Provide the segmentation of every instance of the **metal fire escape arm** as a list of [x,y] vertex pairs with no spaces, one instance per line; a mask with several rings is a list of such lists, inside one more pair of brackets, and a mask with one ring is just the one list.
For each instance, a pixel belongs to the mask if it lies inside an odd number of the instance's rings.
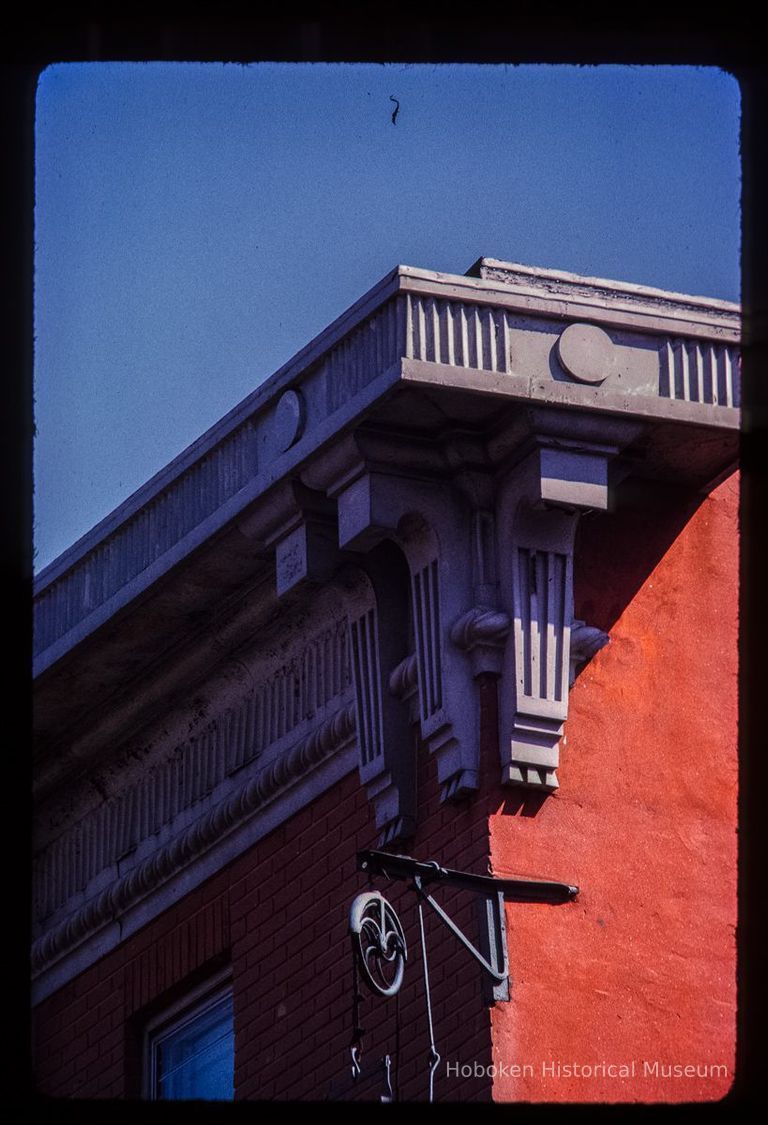
[[422,885],[437,882],[472,890],[488,895],[502,894],[506,901],[520,902],[564,903],[572,900],[579,892],[579,886],[546,880],[510,879],[462,872],[442,867],[435,862],[420,862],[408,856],[398,855],[376,850],[364,850],[357,853],[358,869],[370,874],[399,879],[412,879],[418,876]]

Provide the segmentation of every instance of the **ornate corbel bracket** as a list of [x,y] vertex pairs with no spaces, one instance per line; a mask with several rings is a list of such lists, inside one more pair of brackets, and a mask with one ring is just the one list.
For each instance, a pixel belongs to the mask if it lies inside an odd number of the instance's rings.
[[520,784],[546,789],[557,788],[556,769],[559,763],[558,746],[567,714],[570,659],[570,624],[573,616],[572,603],[573,540],[577,516],[561,512],[537,512],[524,505],[516,520],[511,568],[513,609],[514,710],[508,740],[503,740],[502,780],[507,784]]
[[452,472],[437,448],[407,440],[381,442],[375,433],[355,432],[337,450],[316,461],[304,474],[305,480],[326,490],[338,503],[339,548],[359,553],[363,566],[383,541],[395,542],[407,563],[409,574],[411,639],[418,675],[416,699],[421,740],[437,758],[438,776],[443,799],[458,797],[478,788],[477,716],[464,703],[474,690],[469,664],[448,642],[448,623],[475,601],[472,567],[455,568],[454,559],[473,557],[473,524],[466,498],[451,483]]
[[[358,587],[356,611],[349,616],[350,662],[355,693],[360,779],[374,808],[382,846],[410,837],[415,829],[416,798],[415,783],[415,754],[407,710],[388,688],[393,678],[388,672],[407,645],[406,625],[402,608],[398,611],[398,584],[383,568],[373,565],[371,575],[356,567],[349,570],[355,574]],[[392,629],[381,625],[392,618]],[[408,657],[396,666],[407,665]]]
[[568,711],[568,695],[578,667],[607,642],[607,635],[573,619],[573,555],[576,526],[582,511],[607,508],[610,464],[618,449],[586,442],[561,444],[544,439],[504,482],[499,528],[511,528],[511,535],[499,544],[502,602],[512,620],[511,641],[504,656],[501,699],[502,743],[502,783],[552,791],[558,787],[559,745]]
[[330,578],[338,562],[338,552],[334,503],[323,494],[308,488],[298,480],[287,481],[275,491],[261,537],[266,547],[275,550],[276,590],[278,597],[282,596],[302,582],[323,582]]

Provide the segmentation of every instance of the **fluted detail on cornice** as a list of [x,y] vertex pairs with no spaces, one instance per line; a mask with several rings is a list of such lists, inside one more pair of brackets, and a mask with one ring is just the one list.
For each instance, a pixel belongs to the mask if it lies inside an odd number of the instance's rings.
[[279,792],[304,775],[333,753],[355,730],[355,707],[351,704],[338,712],[290,750],[273,761],[169,843],[98,895],[84,907],[35,942],[31,951],[32,972],[37,974],[51,962],[150,892],[194,859],[244,819],[271,801]]

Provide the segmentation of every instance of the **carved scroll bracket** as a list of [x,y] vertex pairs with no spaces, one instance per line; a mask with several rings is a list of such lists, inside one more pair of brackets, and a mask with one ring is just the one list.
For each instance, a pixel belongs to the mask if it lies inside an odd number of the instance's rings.
[[471,663],[473,678],[487,672],[499,676],[502,670],[503,656],[506,640],[511,624],[509,616],[503,611],[489,607],[478,606],[467,611],[452,626],[450,636],[453,643],[468,654]]
[[[464,494],[451,483],[453,471],[439,446],[387,435],[385,440],[375,433],[357,432],[337,448],[318,460],[305,472],[304,479],[314,487],[323,487],[338,503],[339,547],[360,554],[362,561],[387,539],[397,544],[406,559],[410,576],[410,650],[414,652],[418,674],[418,716],[422,740],[436,757],[443,799],[462,795],[478,788],[478,741],[474,683],[469,662],[449,643],[449,624],[475,602],[474,566],[456,566],[456,560],[474,557],[472,510]],[[392,629],[392,621],[380,616],[379,630]],[[399,660],[387,666],[390,672]]]
[[574,620],[571,625],[570,665],[569,684],[572,686],[581,668],[601,649],[610,642],[609,635],[597,627],[591,626],[580,620]]
[[[573,560],[576,525],[583,510],[607,510],[613,460],[619,451],[618,445],[542,434],[529,456],[508,475],[500,487],[498,514],[501,605],[512,620],[512,640],[503,657],[501,689],[501,733],[502,783],[550,791],[558,788],[559,745],[568,711],[568,695],[578,667],[609,641],[605,633],[573,618]],[[623,436],[634,436],[632,429]]]
[[407,650],[407,570],[403,559],[400,574],[392,559],[376,556],[366,569],[348,564],[343,573],[356,576],[358,591],[355,611],[349,616],[350,660],[355,690],[360,778],[373,805],[381,846],[410,837],[415,829],[416,798],[415,749],[411,735],[409,714],[385,683],[385,674]]
[[391,694],[402,703],[408,705],[409,718],[410,722],[417,722],[419,718],[418,677],[418,661],[415,653],[412,653],[397,664],[390,674],[388,686]]

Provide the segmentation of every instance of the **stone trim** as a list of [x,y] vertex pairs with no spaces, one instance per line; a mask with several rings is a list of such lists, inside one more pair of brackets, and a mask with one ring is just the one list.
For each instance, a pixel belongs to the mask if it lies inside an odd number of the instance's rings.
[[550,379],[534,379],[521,374],[498,378],[491,373],[439,363],[410,359],[402,361],[401,379],[404,383],[439,388],[448,388],[528,403],[532,407],[554,407],[587,411],[603,416],[619,416],[651,421],[656,419],[682,426],[692,425],[726,431],[739,431],[742,413],[738,407],[672,398],[667,396],[625,395],[576,383],[561,382]]
[[51,918],[76,896],[114,876],[124,858],[132,856],[147,841],[174,832],[194,815],[194,808],[240,770],[262,757],[279,755],[289,743],[303,737],[311,723],[320,724],[349,693],[350,679],[347,622],[345,618],[312,634],[298,651],[286,655],[284,662],[258,681],[255,687],[222,712],[199,733],[178,744],[166,759],[147,771],[115,797],[108,800],[45,847],[36,861],[33,879],[33,915],[38,923]]
[[451,628],[450,637],[454,645],[468,653],[472,663],[473,677],[486,673],[497,675],[501,674],[501,661],[511,625],[510,617],[503,611],[490,607],[477,606],[469,610],[458,619]]
[[[548,435],[538,435],[538,448],[510,471],[501,488],[498,519],[501,599],[512,625],[510,641],[504,654],[500,698],[502,783],[548,791],[558,789],[559,744],[568,714],[569,692],[578,667],[608,642],[607,634],[573,618],[573,553],[577,523],[583,510],[607,510],[609,499],[609,463],[615,459],[623,442],[620,431],[613,433],[617,446],[596,445],[585,432],[579,449],[575,441],[564,447]],[[632,438],[632,425],[625,422],[624,442]]]
[[467,277],[501,281],[516,288],[574,297],[579,296],[610,302],[619,302],[694,314],[708,313],[731,319],[737,329],[741,310],[739,304],[714,298],[684,294],[629,282],[579,275],[565,271],[540,268],[481,256],[466,272]]
[[108,922],[39,973],[31,984],[31,1003],[36,1005],[119,946],[194,890],[252,848],[302,808],[319,797],[355,771],[358,754],[354,739],[350,739],[305,776],[280,793],[254,816],[247,818],[193,861],[116,918]]
[[351,703],[339,711],[291,749],[238,786],[228,797],[210,809],[170,843],[156,852],[95,897],[84,907],[34,942],[31,953],[32,974],[39,974],[50,964],[175,875],[242,822],[275,799],[277,795],[300,779],[341,748],[355,734],[355,708]]

